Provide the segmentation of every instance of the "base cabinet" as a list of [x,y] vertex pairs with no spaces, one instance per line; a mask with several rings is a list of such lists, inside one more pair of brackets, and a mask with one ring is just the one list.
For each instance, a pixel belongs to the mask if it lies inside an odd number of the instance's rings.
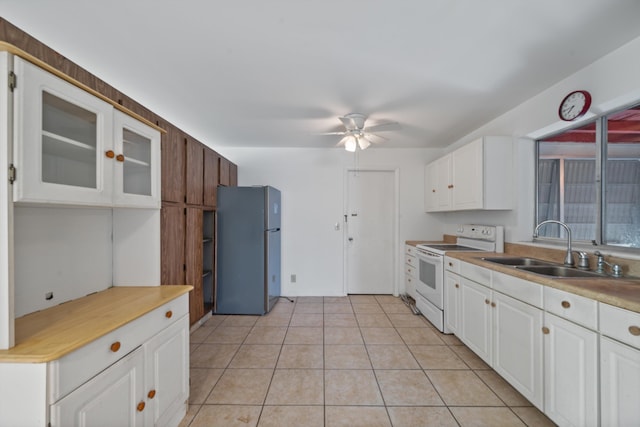
[[451,333],[458,334],[460,321],[460,287],[461,277],[450,272],[445,272],[444,283],[444,288],[445,296],[444,300],[445,310],[445,324]]
[[600,342],[601,407],[601,426],[621,427],[637,425],[640,421],[640,350],[628,346],[605,337],[601,337]]
[[544,393],[545,399],[545,412],[548,417],[560,426],[598,426],[598,337],[597,333],[549,313],[545,313],[544,347],[545,385]]
[[481,285],[462,277],[461,283],[460,302],[460,321],[459,338],[482,359],[491,366],[492,360],[492,345],[491,294],[491,290]]

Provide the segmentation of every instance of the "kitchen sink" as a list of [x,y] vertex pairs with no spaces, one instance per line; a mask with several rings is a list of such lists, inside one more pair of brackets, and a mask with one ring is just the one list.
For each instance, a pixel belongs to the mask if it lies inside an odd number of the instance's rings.
[[536,259],[532,258],[522,257],[486,257],[482,260],[503,265],[512,266],[553,266],[553,263],[546,261]]
[[569,278],[573,277],[590,278],[599,278],[606,277],[606,275],[590,271],[580,270],[574,268],[557,265],[530,265],[528,266],[522,265],[515,267],[518,269],[541,275],[552,277],[562,277]]

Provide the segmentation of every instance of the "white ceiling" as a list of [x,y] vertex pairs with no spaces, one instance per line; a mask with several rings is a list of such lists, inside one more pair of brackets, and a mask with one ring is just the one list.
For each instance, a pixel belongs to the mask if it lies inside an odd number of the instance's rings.
[[1,16],[197,138],[213,147],[238,146],[333,147],[340,137],[312,135],[340,129],[338,116],[353,112],[368,114],[371,122],[388,120],[400,122],[402,130],[384,133],[387,147],[437,147],[449,144],[608,53],[640,35],[640,1],[629,0],[269,0],[105,0],[100,3],[84,0],[0,0]]

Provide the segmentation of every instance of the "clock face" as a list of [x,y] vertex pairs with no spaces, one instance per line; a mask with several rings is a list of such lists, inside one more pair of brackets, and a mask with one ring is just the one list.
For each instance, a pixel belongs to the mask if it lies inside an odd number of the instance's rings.
[[591,97],[589,92],[580,90],[572,92],[566,96],[560,104],[559,115],[562,120],[571,121],[585,114],[589,109],[591,102]]

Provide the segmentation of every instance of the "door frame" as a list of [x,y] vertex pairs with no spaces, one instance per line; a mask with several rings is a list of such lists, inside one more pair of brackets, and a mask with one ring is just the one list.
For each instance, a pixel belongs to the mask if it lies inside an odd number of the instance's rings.
[[348,295],[348,267],[349,269],[347,238],[348,225],[346,219],[349,195],[349,191],[348,187],[349,181],[349,173],[356,172],[392,172],[394,180],[394,196],[392,235],[392,267],[393,287],[392,296],[399,296],[398,274],[399,234],[399,199],[400,188],[399,181],[399,168],[395,167],[368,167],[364,168],[352,167],[348,167],[344,169],[343,178],[343,231],[342,235],[343,251],[343,295]]

